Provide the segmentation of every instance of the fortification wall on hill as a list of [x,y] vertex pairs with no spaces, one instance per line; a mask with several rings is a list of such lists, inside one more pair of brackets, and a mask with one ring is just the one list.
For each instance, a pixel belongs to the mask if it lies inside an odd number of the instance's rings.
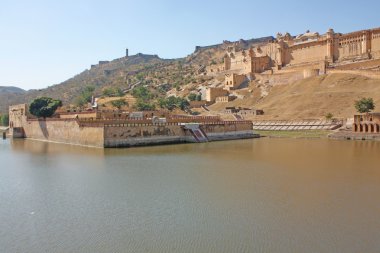
[[290,48],[285,57],[284,62],[288,63],[289,64],[294,65],[306,63],[313,63],[323,61],[325,61],[327,48],[326,50],[326,43],[310,43],[310,45],[295,46]]
[[[364,30],[346,34],[336,33],[331,29],[322,35],[308,31],[304,34],[296,36],[278,34],[277,39],[252,47],[248,50],[242,50],[237,46],[228,46],[224,59],[224,68],[218,72],[232,71],[236,73],[246,74],[255,73],[262,73],[267,70],[276,71],[284,71],[281,69],[296,66],[306,66],[311,69],[311,65],[317,65],[323,74],[326,68],[319,64],[323,63],[326,66],[351,61],[375,60],[380,58],[380,27],[374,29]],[[212,69],[206,68],[208,75]]]

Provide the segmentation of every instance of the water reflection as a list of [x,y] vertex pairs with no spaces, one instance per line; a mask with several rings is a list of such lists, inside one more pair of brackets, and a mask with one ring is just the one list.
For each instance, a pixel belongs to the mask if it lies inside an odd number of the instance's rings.
[[0,203],[0,244],[5,252],[309,252],[376,252],[380,247],[380,202],[377,198],[380,194],[380,143],[324,140],[258,139],[249,140],[120,149],[100,149],[24,140],[0,142]]
[[70,145],[40,141],[32,140],[14,139],[10,140],[11,146],[13,151],[18,152],[27,153],[31,153],[35,155],[45,155],[68,154],[74,154],[74,155],[78,154],[92,156],[104,156],[104,149],[79,146],[75,145]]

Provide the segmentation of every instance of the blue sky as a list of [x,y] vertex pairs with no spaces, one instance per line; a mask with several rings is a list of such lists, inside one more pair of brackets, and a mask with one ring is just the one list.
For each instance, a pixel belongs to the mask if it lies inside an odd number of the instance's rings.
[[324,33],[330,27],[339,32],[347,32],[369,28],[380,27],[380,1],[366,0],[360,5],[353,1],[271,1],[236,0],[232,1],[194,0],[183,1],[165,0],[109,0],[105,1],[91,0],[0,0],[0,85],[14,85],[25,89],[42,88],[59,83],[79,73],[100,60],[110,60],[124,56],[125,48],[128,47],[130,54],[143,53],[157,54],[163,58],[172,58],[183,57],[193,52],[196,45],[207,45],[219,43],[225,40],[239,40],[274,35],[278,32],[289,32],[294,35],[309,30]]

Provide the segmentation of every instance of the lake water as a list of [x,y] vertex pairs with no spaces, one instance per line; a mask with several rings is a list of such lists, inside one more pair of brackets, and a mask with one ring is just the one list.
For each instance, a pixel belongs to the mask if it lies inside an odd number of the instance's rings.
[[123,149],[97,149],[32,141],[0,141],[0,252],[39,252],[201,252],[229,253],[234,252],[380,252],[380,142],[366,142],[294,139],[262,139]]

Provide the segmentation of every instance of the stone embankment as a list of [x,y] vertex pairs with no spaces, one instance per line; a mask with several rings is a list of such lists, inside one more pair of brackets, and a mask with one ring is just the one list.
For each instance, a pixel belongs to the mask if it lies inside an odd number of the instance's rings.
[[184,119],[178,120],[184,122],[153,123],[133,121],[114,121],[75,119],[60,119],[29,119],[25,120],[22,126],[11,129],[14,138],[26,138],[44,141],[87,146],[96,147],[127,147],[153,145],[193,142],[202,142],[251,138],[259,137],[259,135],[253,133],[251,121],[223,121],[209,122],[203,118],[203,122],[197,123],[188,122]]
[[337,129],[343,125],[343,121],[338,121],[316,120],[308,120],[288,121],[284,121],[281,120],[277,121],[253,121],[253,130],[265,130],[280,131],[303,130],[333,130]]
[[380,134],[378,133],[366,133],[354,132],[351,130],[342,130],[331,134],[328,136],[330,139],[343,140],[373,140],[380,141]]

